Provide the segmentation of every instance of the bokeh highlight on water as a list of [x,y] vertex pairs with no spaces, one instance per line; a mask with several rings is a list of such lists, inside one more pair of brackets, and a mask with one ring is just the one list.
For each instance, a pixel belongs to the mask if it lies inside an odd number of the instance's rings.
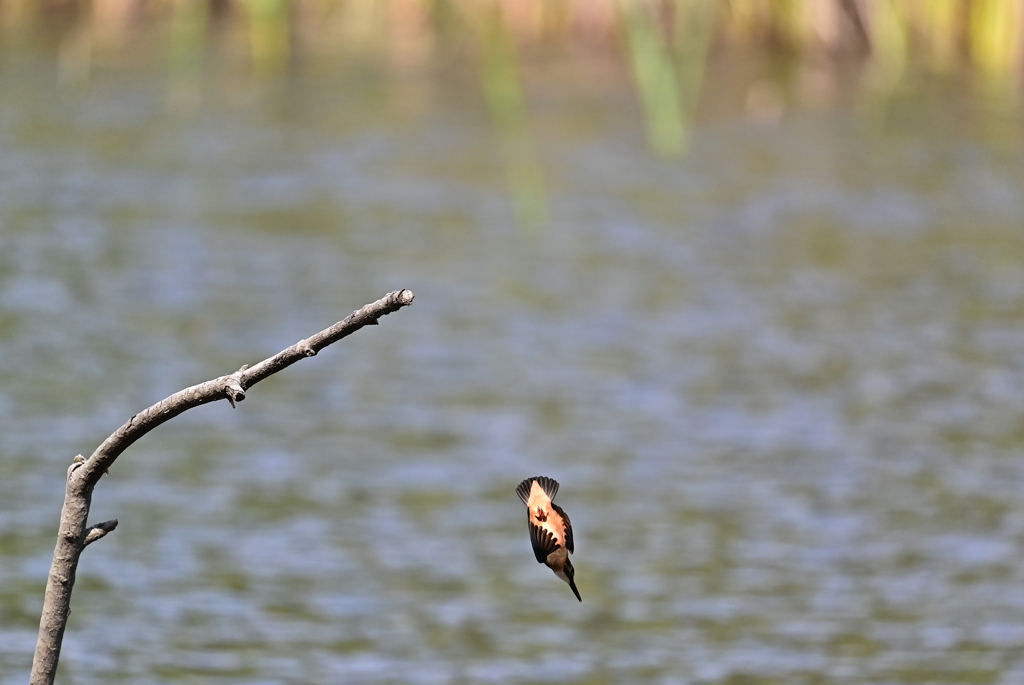
[[[183,415],[129,449],[96,490],[93,520],[120,519],[119,529],[84,553],[61,663],[62,683],[380,683],[1017,683],[1024,680],[1024,597],[1019,559],[1024,533],[1023,431],[1024,171],[1018,113],[927,85],[895,94],[892,101],[771,116],[710,96],[683,161],[652,156],[631,91],[593,91],[578,72],[560,72],[535,85],[532,130],[545,174],[549,221],[541,231],[517,223],[488,106],[473,78],[370,78],[362,68],[311,71],[270,85],[223,77],[188,114],[168,107],[166,85],[144,73],[98,73],[87,87],[61,87],[50,62],[28,55],[4,72],[0,105],[0,683],[26,680],[67,466],[138,410],[179,389],[262,359],[395,288],[412,288],[417,303],[256,387],[235,411],[222,402]],[[573,515],[580,603],[532,557],[516,483],[539,473],[561,480],[560,502]],[[749,92],[726,64],[707,78],[712,92]]]

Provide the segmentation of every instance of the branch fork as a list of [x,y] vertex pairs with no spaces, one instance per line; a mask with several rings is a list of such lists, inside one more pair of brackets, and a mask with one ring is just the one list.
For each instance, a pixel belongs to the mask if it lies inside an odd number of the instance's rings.
[[243,387],[240,373],[247,367],[243,367],[243,369],[229,376],[223,377],[224,381],[224,393],[232,408],[236,408],[236,403],[244,400],[246,398],[244,385]]

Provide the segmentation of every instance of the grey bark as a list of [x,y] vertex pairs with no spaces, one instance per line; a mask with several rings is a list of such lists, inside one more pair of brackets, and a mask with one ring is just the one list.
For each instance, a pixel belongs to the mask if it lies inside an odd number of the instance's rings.
[[379,318],[411,304],[415,295],[409,290],[399,290],[363,307],[336,324],[251,367],[244,366],[236,372],[181,390],[135,415],[106,439],[88,459],[78,454],[68,469],[66,493],[60,520],[57,542],[46,587],[36,650],[29,685],[50,685],[54,682],[64,633],[70,613],[70,601],[80,554],[86,546],[103,537],[117,526],[116,520],[86,525],[94,487],[121,453],[141,437],[158,426],[191,408],[226,398],[234,406],[245,398],[247,389],[260,381],[302,359],[316,355],[320,350],[367,325],[376,325]]

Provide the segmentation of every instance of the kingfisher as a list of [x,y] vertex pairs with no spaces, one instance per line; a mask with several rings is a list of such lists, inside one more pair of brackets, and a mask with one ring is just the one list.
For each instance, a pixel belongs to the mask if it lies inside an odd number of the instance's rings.
[[539,476],[526,479],[516,487],[516,493],[527,507],[530,538],[537,561],[552,569],[557,576],[568,584],[578,600],[582,603],[582,599],[574,581],[574,568],[568,556],[574,551],[573,533],[570,519],[563,509],[552,502],[559,488],[559,483],[548,477]]

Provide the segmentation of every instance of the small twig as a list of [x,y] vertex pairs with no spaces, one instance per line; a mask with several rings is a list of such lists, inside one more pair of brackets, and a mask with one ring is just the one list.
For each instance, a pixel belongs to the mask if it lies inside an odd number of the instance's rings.
[[114,519],[108,521],[102,522],[94,525],[89,528],[83,541],[83,547],[88,545],[103,537],[116,528],[118,524],[118,520]]
[[104,536],[118,526],[115,519],[90,526],[86,525],[93,489],[98,481],[125,449],[153,429],[189,409],[225,398],[234,406],[245,398],[247,390],[260,381],[300,360],[314,355],[322,349],[367,325],[376,325],[379,318],[411,304],[415,295],[409,290],[399,290],[363,307],[336,324],[251,367],[244,365],[237,372],[181,390],[135,415],[106,439],[87,460],[78,454],[68,469],[66,492],[55,551],[46,587],[38,640],[29,685],[53,685],[62,642],[70,611],[70,599],[81,551],[88,545]]

